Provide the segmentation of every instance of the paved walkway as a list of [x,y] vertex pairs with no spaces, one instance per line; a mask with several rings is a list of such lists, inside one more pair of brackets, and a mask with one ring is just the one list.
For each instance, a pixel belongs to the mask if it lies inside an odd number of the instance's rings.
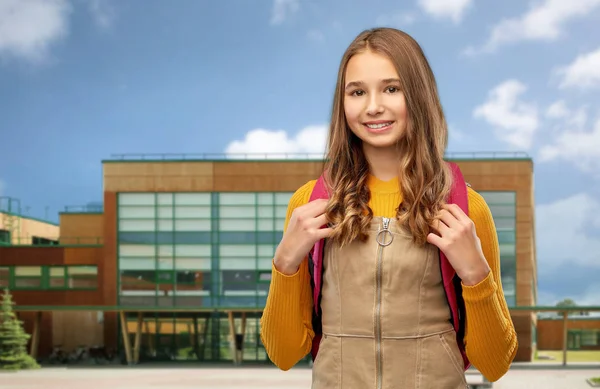
[[[307,368],[295,368],[285,373],[274,368],[257,367],[253,368],[209,368],[171,367],[163,368],[133,367],[59,368],[50,367],[35,371],[23,371],[16,373],[0,373],[0,389],[193,389],[302,389],[309,389],[311,371]],[[494,385],[494,389],[591,389],[584,379],[600,375],[600,370],[520,370],[511,371]]]

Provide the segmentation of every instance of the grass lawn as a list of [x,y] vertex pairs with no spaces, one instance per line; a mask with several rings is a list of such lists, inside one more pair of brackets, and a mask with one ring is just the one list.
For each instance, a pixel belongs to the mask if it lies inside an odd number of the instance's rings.
[[[572,362],[596,362],[600,363],[600,350],[587,350],[585,351],[567,351],[567,363]],[[535,362],[562,362],[562,351],[547,351],[539,350],[536,355],[534,359]],[[542,358],[543,355],[547,358]]]

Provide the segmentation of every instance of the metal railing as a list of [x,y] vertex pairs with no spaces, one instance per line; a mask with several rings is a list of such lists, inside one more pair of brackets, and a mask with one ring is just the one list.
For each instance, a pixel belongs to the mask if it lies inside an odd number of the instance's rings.
[[44,241],[37,241],[35,244],[32,237],[13,237],[10,243],[5,242],[2,246],[22,246],[45,247],[63,246],[94,245],[102,245],[104,241],[103,237],[43,237]]
[[61,213],[102,213],[103,211],[103,205],[69,205],[71,206],[66,206],[64,207],[64,211]]
[[[276,153],[271,153],[134,153],[112,154],[109,161],[181,161],[181,160],[196,161],[200,160],[205,161],[261,160],[323,160],[325,157],[324,153]],[[530,157],[526,152],[492,151],[487,152],[450,152],[445,155],[446,159],[487,159],[491,160],[506,159],[529,159]]]

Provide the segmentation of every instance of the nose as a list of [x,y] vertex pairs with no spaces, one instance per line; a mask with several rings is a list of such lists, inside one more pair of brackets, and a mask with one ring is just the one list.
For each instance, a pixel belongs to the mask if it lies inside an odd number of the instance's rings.
[[383,111],[383,105],[381,104],[381,100],[379,95],[377,94],[371,94],[368,100],[367,105],[366,112],[368,115],[375,116],[381,114]]

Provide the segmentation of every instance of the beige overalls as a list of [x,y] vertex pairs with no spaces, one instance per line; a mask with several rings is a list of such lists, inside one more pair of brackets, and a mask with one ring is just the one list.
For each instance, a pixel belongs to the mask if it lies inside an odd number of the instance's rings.
[[313,389],[467,389],[462,360],[456,341],[456,335],[450,321],[450,311],[442,284],[438,249],[430,243],[421,248],[412,243],[410,235],[401,229],[394,219],[375,217],[371,225],[369,240],[365,243],[355,242],[341,249],[327,244],[323,261],[322,315],[323,335],[318,354],[313,366]]

